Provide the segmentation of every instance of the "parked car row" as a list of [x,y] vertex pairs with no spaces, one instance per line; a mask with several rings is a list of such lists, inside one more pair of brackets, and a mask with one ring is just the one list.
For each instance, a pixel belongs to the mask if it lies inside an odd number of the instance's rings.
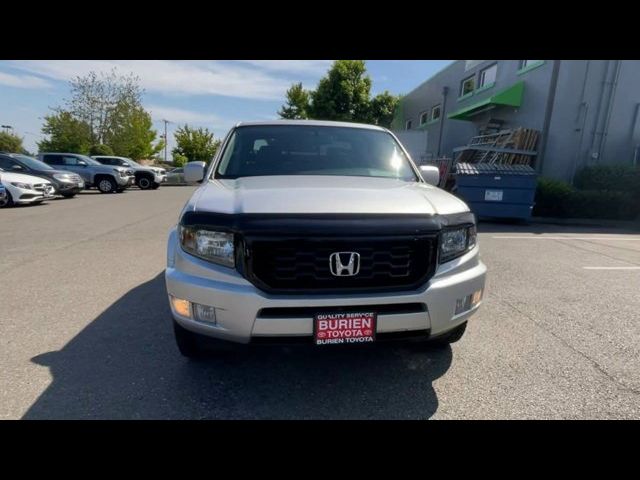
[[107,156],[97,156],[93,157],[72,153],[45,152],[38,154],[36,158],[20,154],[0,152],[0,208],[21,204],[39,203],[56,196],[71,198],[84,189],[96,188],[102,193],[119,193],[135,184],[141,189],[156,189],[167,180],[166,170],[158,167],[147,167],[125,157]]

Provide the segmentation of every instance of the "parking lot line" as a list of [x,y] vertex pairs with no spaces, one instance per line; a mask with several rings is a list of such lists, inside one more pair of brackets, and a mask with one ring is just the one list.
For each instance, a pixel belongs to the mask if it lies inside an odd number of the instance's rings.
[[521,235],[519,236],[492,236],[492,238],[497,239],[523,239],[528,240],[532,239],[541,240],[582,240],[625,241],[640,241],[640,235],[638,238],[618,237],[576,237],[554,236],[527,236]]
[[585,266],[584,269],[589,270],[640,270],[640,266],[627,266],[617,267],[595,266]]

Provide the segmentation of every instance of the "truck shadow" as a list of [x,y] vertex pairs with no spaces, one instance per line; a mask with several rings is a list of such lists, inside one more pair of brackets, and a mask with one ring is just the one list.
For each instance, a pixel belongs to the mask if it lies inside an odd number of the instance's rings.
[[181,357],[174,343],[163,273],[130,291],[112,305],[60,350],[39,355],[31,360],[39,365],[49,367],[53,378],[52,382],[25,414],[24,419],[345,419],[422,419],[431,417],[438,409],[438,400],[431,383],[447,371],[452,361],[452,348],[432,349],[421,346],[380,344],[372,348],[345,350],[314,349],[310,347],[276,347],[242,348],[218,358],[192,362]]

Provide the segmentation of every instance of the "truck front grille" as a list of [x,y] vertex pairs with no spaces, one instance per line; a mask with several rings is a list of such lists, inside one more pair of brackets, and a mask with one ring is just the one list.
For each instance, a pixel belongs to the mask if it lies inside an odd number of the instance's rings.
[[[425,284],[435,271],[437,250],[436,236],[412,236],[410,237],[386,237],[302,239],[297,238],[283,239],[256,239],[247,241],[247,277],[260,288],[266,291],[276,293],[300,293],[315,292],[392,291],[413,289]],[[360,270],[355,276],[336,276],[331,272],[330,255],[336,252],[357,252],[360,256]]]

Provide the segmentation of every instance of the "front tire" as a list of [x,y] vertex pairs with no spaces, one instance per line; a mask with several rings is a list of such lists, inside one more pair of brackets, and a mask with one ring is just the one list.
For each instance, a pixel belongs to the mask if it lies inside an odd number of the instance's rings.
[[5,200],[0,200],[0,208],[8,208],[13,206],[14,205],[12,197],[9,191],[7,189],[6,191],[6,195],[7,195]]
[[64,199],[69,199],[75,197],[76,193],[71,193],[73,194],[62,194],[62,197],[66,198]]
[[118,187],[116,181],[112,178],[104,177],[99,179],[97,183],[97,187],[100,192],[105,194],[108,193],[113,193],[117,191]]
[[138,179],[138,187],[143,190],[146,190],[152,188],[154,182],[149,178],[145,176],[142,177]]

